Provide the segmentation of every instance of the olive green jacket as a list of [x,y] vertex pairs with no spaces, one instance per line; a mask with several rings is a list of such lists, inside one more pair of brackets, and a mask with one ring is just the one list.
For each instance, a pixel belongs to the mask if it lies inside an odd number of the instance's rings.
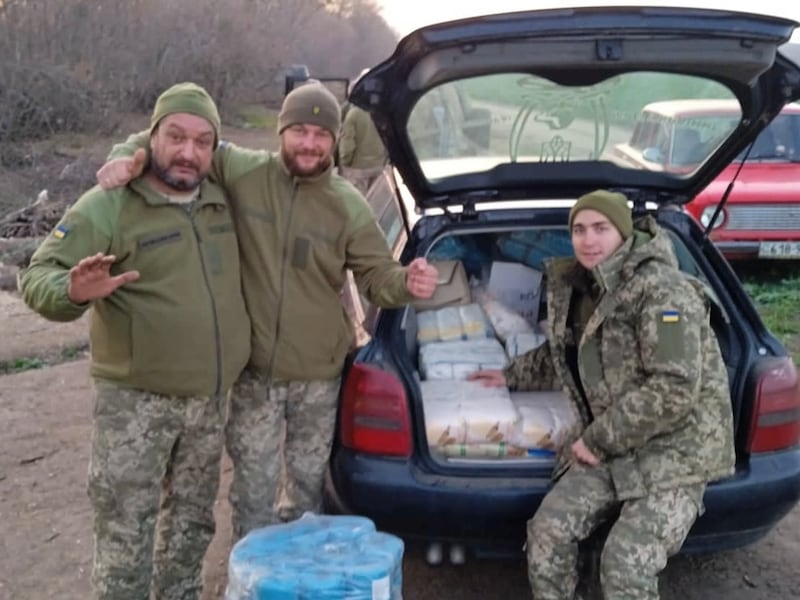
[[588,448],[609,465],[620,498],[640,497],[649,491],[716,480],[731,475],[734,467],[732,412],[727,373],[709,318],[709,306],[701,283],[679,272],[669,236],[649,217],[637,223],[638,230],[615,254],[591,271],[602,293],[581,338],[578,342],[578,368],[586,401],[582,397],[565,357],[572,330],[568,325],[568,313],[573,290],[564,275],[576,266],[573,258],[551,260],[547,265],[548,342],[516,360],[506,369],[507,384],[514,389],[563,389],[577,413],[578,425],[561,448],[555,476],[559,476],[571,462],[570,444],[581,437]]
[[[249,338],[250,325],[241,289],[237,241],[230,211],[222,190],[207,182],[201,184],[199,198],[188,207],[176,205],[150,187],[140,178],[123,188],[107,192],[95,187],[84,194],[66,213],[56,227],[36,251],[20,279],[20,291],[29,307],[51,320],[68,321],[79,317],[91,306],[91,374],[119,385],[164,394],[187,395],[209,395],[229,389],[245,365],[250,351]],[[104,299],[81,305],[72,304],[67,295],[70,268],[83,258],[99,252],[116,256],[111,275],[137,269],[141,278],[122,286]]]
[[[265,151],[248,150],[224,143],[215,152],[211,176],[229,192],[239,239],[243,290],[252,325],[252,350],[250,366],[274,380],[312,380],[331,379],[340,375],[346,354],[353,341],[353,326],[340,298],[348,269],[352,270],[359,289],[373,305],[398,308],[411,299],[406,287],[406,269],[394,260],[370,207],[354,187],[329,169],[314,179],[293,177],[278,154]],[[147,147],[147,133],[138,133],[112,151],[111,157],[130,156],[137,147]]]
[[369,113],[359,107],[353,106],[348,110],[343,122],[341,137],[339,141],[339,164],[344,167],[359,169],[379,169],[386,165],[388,157],[382,140]]

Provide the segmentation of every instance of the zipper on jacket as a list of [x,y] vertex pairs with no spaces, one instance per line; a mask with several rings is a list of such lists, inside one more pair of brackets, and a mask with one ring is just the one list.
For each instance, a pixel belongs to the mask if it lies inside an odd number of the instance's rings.
[[276,351],[281,329],[280,325],[282,316],[282,308],[284,300],[286,272],[289,248],[289,234],[293,216],[294,207],[298,186],[296,178],[293,183],[288,214],[284,231],[286,232],[282,252],[280,275],[280,283],[278,297],[272,353],[270,357],[269,367],[267,373],[267,381],[272,381],[275,362],[277,352]]
[[196,203],[193,207],[187,207],[186,213],[188,214],[196,240],[204,281],[209,295],[212,312],[212,318],[214,325],[215,345],[216,367],[216,375],[215,396],[221,392],[222,378],[221,335],[220,334],[216,303],[210,281],[208,276],[206,262],[204,257],[201,238],[196,225],[195,216],[195,209],[199,207]]

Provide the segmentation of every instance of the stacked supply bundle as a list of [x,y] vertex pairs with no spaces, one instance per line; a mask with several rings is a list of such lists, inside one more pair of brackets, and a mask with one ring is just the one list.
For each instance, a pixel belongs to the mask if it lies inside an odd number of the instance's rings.
[[419,357],[419,366],[421,377],[425,380],[465,380],[468,374],[483,369],[503,369],[507,364],[508,360],[504,349],[496,338],[488,339],[441,342],[426,344],[420,348]]
[[482,308],[476,303],[461,305],[417,312],[417,339],[420,345],[444,341],[451,341],[494,338],[494,332]]
[[514,392],[510,394],[511,401],[520,417],[520,425],[517,431],[517,435],[512,441],[516,446],[524,449],[526,454],[530,456],[552,456],[563,441],[564,435],[576,422],[576,417],[567,399],[561,391],[544,391],[542,392]]
[[257,529],[249,533],[233,547],[229,561],[229,574],[225,600],[402,600],[402,559],[404,548],[402,540],[394,536],[376,531],[373,521],[362,517],[350,516],[321,516],[308,513],[296,521]]
[[507,388],[485,387],[478,382],[462,380],[430,380],[420,382],[428,444],[431,449],[447,456],[498,458],[524,455],[524,451],[512,443],[519,435],[520,417],[512,402]]

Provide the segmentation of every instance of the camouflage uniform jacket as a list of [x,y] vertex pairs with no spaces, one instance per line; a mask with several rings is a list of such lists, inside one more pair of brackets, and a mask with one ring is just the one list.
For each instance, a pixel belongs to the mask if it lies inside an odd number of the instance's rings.
[[522,390],[562,388],[581,418],[560,449],[556,477],[565,471],[572,459],[570,445],[580,437],[589,449],[609,465],[619,497],[641,497],[649,491],[714,480],[732,475],[734,463],[731,403],[727,375],[716,338],[710,326],[708,306],[702,284],[679,272],[669,236],[649,217],[638,222],[634,235],[611,257],[591,271],[600,289],[600,297],[578,344],[578,370],[585,395],[584,401],[565,358],[571,332],[567,319],[573,290],[564,277],[576,265],[574,258],[552,260],[547,264],[548,342],[516,360],[505,370],[509,388]]
[[[340,298],[348,268],[352,270],[359,289],[373,305],[398,308],[412,299],[406,288],[406,269],[393,259],[385,238],[367,201],[348,181],[333,173],[332,167],[315,178],[293,177],[279,154],[260,150],[250,150],[224,143],[215,151],[210,178],[223,186],[229,193],[240,246],[243,292],[252,324],[252,350],[250,366],[267,377],[279,381],[333,379],[341,374],[346,353],[353,343],[353,326]],[[146,149],[149,136],[145,132],[133,135],[125,144],[113,148],[111,157],[130,156],[138,146]]]
[[[125,387],[161,394],[192,396],[206,396],[227,390],[245,366],[249,353],[249,323],[242,294],[237,242],[231,212],[221,188],[204,181],[201,185],[198,199],[186,206],[176,205],[150,187],[140,178],[121,189],[105,192],[96,187],[85,193],[68,211],[38,249],[20,278],[20,292],[30,307],[50,320],[67,321],[80,317],[91,306],[91,374]],[[82,259],[100,252],[117,257],[110,274],[139,270],[140,278],[121,287],[104,299],[76,306],[67,296],[69,269]]]

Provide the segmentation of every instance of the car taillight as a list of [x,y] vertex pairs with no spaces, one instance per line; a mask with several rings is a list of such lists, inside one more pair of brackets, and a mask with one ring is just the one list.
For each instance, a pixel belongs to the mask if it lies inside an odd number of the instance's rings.
[[343,389],[341,412],[341,441],[344,446],[365,453],[407,457],[411,455],[412,447],[410,421],[405,389],[401,381],[390,373],[375,367],[362,364],[354,364],[348,373]]
[[758,376],[754,412],[748,444],[749,451],[753,453],[768,452],[789,448],[800,443],[800,382],[796,368],[790,357],[768,358]]

